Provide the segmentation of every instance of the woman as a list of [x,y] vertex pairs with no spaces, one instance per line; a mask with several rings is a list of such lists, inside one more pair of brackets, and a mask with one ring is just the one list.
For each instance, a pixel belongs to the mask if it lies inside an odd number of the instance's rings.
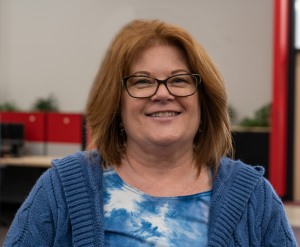
[[222,77],[202,47],[183,28],[157,21],[149,21],[137,20],[132,22],[122,29],[112,43],[103,61],[91,92],[87,108],[87,117],[92,133],[92,138],[89,149],[96,145],[98,151],[78,153],[53,162],[54,167],[48,170],[39,180],[27,199],[18,212],[6,239],[5,246],[251,246],[297,246],[281,202],[269,183],[263,177],[263,167],[251,167],[225,157],[232,150],[229,118],[227,108],[227,98]]

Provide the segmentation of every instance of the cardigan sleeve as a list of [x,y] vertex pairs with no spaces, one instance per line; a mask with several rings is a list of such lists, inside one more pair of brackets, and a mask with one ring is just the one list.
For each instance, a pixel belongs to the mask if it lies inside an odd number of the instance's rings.
[[52,167],[41,176],[35,185],[27,198],[18,211],[13,221],[6,237],[4,247],[17,246],[70,246],[66,243],[72,243],[70,231],[70,225],[68,220],[68,213],[66,209],[65,202],[59,177],[56,168]]
[[268,181],[264,179],[264,185],[263,185],[265,197],[265,206],[264,215],[262,221],[262,240],[263,246],[278,246],[283,247],[298,246],[296,241],[291,227],[287,219],[284,207],[281,200],[277,195]]
[[18,211],[12,223],[5,240],[4,246],[52,246],[53,237],[54,233],[54,226],[48,200],[42,182],[44,174],[38,181],[27,198]]

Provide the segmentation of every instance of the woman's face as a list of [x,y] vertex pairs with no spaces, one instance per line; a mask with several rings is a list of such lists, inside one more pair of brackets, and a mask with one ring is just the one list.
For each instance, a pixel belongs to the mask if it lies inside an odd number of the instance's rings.
[[[135,144],[141,147],[151,147],[151,145],[160,146],[176,145],[177,144],[183,145],[187,144],[192,146],[194,137],[198,130],[200,122],[200,111],[198,90],[194,95],[186,97],[175,97],[171,95],[163,84],[160,84],[159,88],[155,95],[150,98],[134,98],[130,97],[125,88],[122,93],[122,105],[121,109],[122,121],[121,125],[124,127],[127,135],[127,145]],[[158,79],[163,80],[173,75],[191,72],[188,65],[186,57],[182,51],[175,47],[163,45],[158,45],[144,49],[135,55],[130,68],[130,75],[147,75]],[[177,113],[173,116],[163,115],[159,117],[152,114],[157,113],[167,113],[166,112]]]

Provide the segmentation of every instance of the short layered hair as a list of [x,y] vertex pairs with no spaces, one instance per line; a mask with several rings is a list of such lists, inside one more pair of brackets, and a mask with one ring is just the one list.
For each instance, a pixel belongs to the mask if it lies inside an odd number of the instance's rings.
[[130,68],[134,55],[146,48],[160,44],[170,45],[179,48],[186,56],[192,73],[200,74],[202,81],[199,89],[199,101],[201,112],[201,120],[200,129],[203,131],[198,131],[193,140],[194,153],[194,157],[200,171],[204,164],[217,171],[222,156],[232,154],[232,144],[226,92],[223,79],[217,68],[201,45],[184,29],[175,25],[156,20],[134,20],[120,30],[120,31],[113,40],[103,60],[98,72],[91,90],[86,110],[87,127],[91,133],[91,140],[87,148],[90,152],[95,145],[102,158],[104,168],[110,165],[120,166],[122,157],[126,151],[126,133],[121,134],[121,100],[122,90],[126,90],[122,82],[122,78],[129,75]]

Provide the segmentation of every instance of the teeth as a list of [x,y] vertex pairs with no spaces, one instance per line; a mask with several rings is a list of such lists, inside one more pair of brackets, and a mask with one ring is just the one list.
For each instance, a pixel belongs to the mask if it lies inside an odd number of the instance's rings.
[[151,117],[168,117],[178,115],[178,113],[176,112],[159,112],[151,114]]

